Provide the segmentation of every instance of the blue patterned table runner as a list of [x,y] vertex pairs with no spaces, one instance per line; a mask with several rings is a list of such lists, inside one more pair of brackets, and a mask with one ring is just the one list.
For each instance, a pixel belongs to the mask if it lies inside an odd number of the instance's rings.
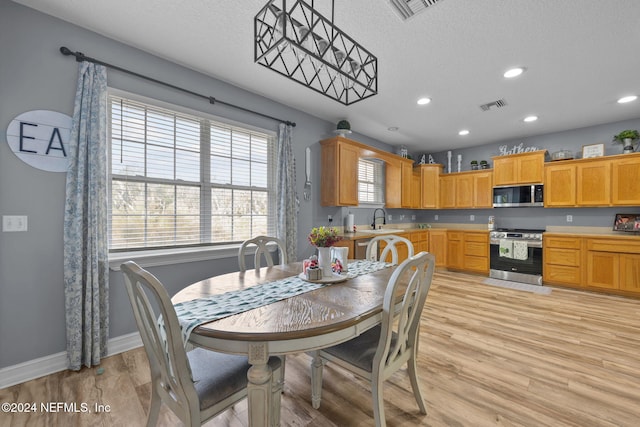
[[[179,303],[174,305],[181,329],[183,341],[185,346],[193,329],[202,324],[247,311],[330,285],[332,283],[314,283],[306,281],[296,276],[254,286],[246,289],[219,294]],[[364,260],[358,260],[348,263],[348,272],[342,274],[348,279],[378,271],[394,265],[390,263]]]

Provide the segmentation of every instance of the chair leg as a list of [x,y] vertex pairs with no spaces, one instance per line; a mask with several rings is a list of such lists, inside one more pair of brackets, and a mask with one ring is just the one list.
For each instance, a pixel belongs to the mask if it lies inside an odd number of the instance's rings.
[[417,368],[415,354],[408,360],[408,373],[416,401],[422,414],[426,414],[427,412],[426,407],[417,376]]
[[376,427],[386,427],[386,423],[384,405],[383,386],[384,380],[378,376],[374,376],[371,381],[372,391],[372,397],[374,413],[374,418]]
[[323,366],[323,362],[319,354],[319,351],[312,352],[313,357],[311,365],[312,399],[312,407],[315,409],[319,409],[321,401],[322,385]]
[[159,413],[162,401],[155,387],[156,387],[153,380],[151,385],[152,391],[150,403],[149,411],[147,419],[147,427],[156,427],[159,416]]

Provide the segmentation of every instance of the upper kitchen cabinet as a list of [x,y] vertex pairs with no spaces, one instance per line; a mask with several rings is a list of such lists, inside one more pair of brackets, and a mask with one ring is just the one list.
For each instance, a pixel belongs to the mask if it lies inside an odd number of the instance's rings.
[[636,206],[640,205],[640,153],[624,154],[620,156],[615,156],[618,158],[611,164],[612,176],[612,203],[615,205],[632,205]]
[[508,155],[493,157],[494,166],[493,173],[493,185],[496,186],[520,184],[537,184],[543,182],[544,168],[544,161],[546,150],[537,151]]
[[320,141],[321,147],[321,206],[354,206],[358,205],[358,163],[360,156],[360,149],[345,138],[338,137]]
[[385,162],[385,181],[386,197],[385,206],[389,208],[410,208],[414,205],[413,184],[413,161],[385,151],[377,149],[343,137],[339,136],[321,141],[321,206],[357,206],[359,202],[358,197],[358,172],[360,159],[378,159]]
[[438,207],[439,199],[439,188],[440,174],[444,165],[438,164],[424,164],[419,166],[420,176],[420,203],[421,203],[420,207],[424,209],[434,209]]
[[440,203],[439,207],[444,209],[455,208],[492,208],[492,172],[489,170],[481,170],[479,171],[474,171],[446,174],[440,176],[439,190],[440,194]]

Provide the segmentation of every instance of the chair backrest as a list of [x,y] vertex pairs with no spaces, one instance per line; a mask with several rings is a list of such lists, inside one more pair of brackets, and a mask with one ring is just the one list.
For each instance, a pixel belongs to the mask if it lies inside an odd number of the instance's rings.
[[[435,256],[426,252],[422,252],[409,258],[396,268],[390,279],[384,295],[380,339],[373,362],[373,368],[386,378],[405,364],[412,354],[417,354],[418,337],[421,315],[428,292],[430,288],[435,267]],[[398,302],[398,292],[406,284],[401,302]]]
[[257,236],[257,237],[244,241],[241,246],[238,253],[238,259],[239,269],[241,272],[246,271],[245,254],[248,246],[254,245],[258,246],[255,251],[254,262],[255,269],[259,269],[261,266],[261,258],[263,254],[268,267],[270,267],[274,265],[273,259],[268,249],[267,245],[271,243],[276,244],[280,252],[280,264],[285,264],[288,262],[286,252],[286,246],[282,240],[274,237],[262,236]]
[[[191,378],[191,372],[182,338],[178,319],[175,310],[168,294],[158,279],[131,260],[120,265],[124,274],[126,288],[131,303],[136,321],[149,361],[152,381],[152,385],[166,404],[177,414],[181,414],[185,411],[191,412],[193,420],[195,414],[199,414],[199,399]],[[165,331],[161,331],[158,320],[161,315]]]
[[[369,241],[366,251],[366,260],[375,260],[386,261],[390,252],[392,257],[391,262],[393,264],[398,264],[399,257],[396,245],[397,243],[404,244],[408,247],[408,257],[412,257],[414,254],[414,247],[410,240],[400,236],[390,234],[388,235],[376,236]],[[386,244],[384,248],[380,251],[379,248],[381,242],[385,242]],[[379,258],[377,255],[379,252]]]

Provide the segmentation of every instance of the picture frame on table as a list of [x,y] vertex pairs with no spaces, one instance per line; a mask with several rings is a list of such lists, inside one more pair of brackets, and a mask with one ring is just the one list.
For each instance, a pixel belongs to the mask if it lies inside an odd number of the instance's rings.
[[588,158],[599,157],[604,156],[605,148],[605,143],[597,143],[599,144],[583,145],[582,150],[582,158]]

